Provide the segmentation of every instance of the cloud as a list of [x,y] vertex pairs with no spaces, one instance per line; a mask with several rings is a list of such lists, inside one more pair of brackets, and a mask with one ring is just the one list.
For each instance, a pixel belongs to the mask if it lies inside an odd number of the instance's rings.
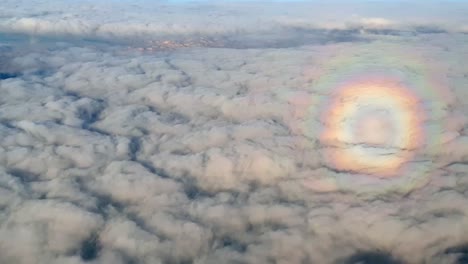
[[[22,2],[6,1],[0,19],[0,153],[0,263],[365,263],[460,263],[466,259],[468,208],[466,102],[465,35],[448,26],[464,19],[456,16],[434,21],[442,12],[428,12],[437,3],[409,4],[408,8],[422,8],[412,21],[392,4],[361,3],[331,12],[333,4],[326,4],[317,11],[305,8],[318,3],[272,4],[266,7],[250,3],[167,4],[163,1],[149,5],[146,1],[110,3],[80,1],[67,8],[62,4],[41,7],[42,1],[32,1],[30,9]],[[395,133],[385,133],[373,112],[391,123],[385,127]],[[346,167],[350,152],[354,162],[370,166]],[[402,154],[401,168],[389,161]],[[383,168],[391,167],[393,174],[379,175]],[[440,10],[453,10],[464,6],[447,5]],[[401,131],[414,131],[404,140]],[[349,95],[358,83],[360,93]],[[362,133],[353,133],[356,126],[362,127]],[[320,131],[329,131],[331,136],[325,138]],[[262,7],[266,11],[254,18]],[[347,107],[339,108],[340,99]],[[332,121],[342,116],[342,123]]]
[[[309,1],[288,3],[287,11],[283,7],[286,3],[274,2],[267,5],[261,2],[251,2],[245,1],[174,3],[163,1],[154,2],[140,1],[131,2],[123,1],[109,3],[104,1],[81,1],[72,4],[57,2],[31,4],[26,2],[6,1],[0,24],[0,32],[27,34],[34,39],[39,36],[58,37],[63,36],[86,39],[119,41],[126,44],[138,44],[144,49],[152,49],[194,46],[226,47],[230,48],[291,47],[299,45],[362,40],[376,34],[392,35],[419,34],[439,34],[449,32],[463,33],[468,23],[465,15],[467,6],[461,2],[443,5],[436,2],[418,3],[382,2],[368,3],[364,1],[351,4],[345,1],[334,0],[324,3]],[[35,8],[16,8],[30,5]],[[400,8],[401,3],[407,6],[404,10]],[[450,17],[445,16],[450,13]]]

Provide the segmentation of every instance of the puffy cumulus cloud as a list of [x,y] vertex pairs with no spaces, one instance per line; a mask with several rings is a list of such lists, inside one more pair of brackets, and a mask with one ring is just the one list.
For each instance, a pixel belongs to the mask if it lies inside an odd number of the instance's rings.
[[[244,3],[169,4],[160,2],[147,6],[141,16],[135,16],[147,2],[105,4],[81,1],[68,9],[62,5],[44,6],[42,1],[31,1],[30,7],[16,1],[6,1],[0,15],[0,198],[0,263],[325,263],[465,263],[467,256],[468,232],[468,151],[466,87],[468,82],[466,35],[453,32],[430,34],[431,28],[420,29],[418,34],[408,21],[397,17],[399,10],[389,8],[387,17],[378,4],[370,3],[344,6],[335,25],[324,17],[307,20],[305,6],[315,3],[293,3],[286,10],[273,3],[258,20],[252,17],[260,6]],[[136,37],[129,43],[86,39],[107,34],[123,39],[142,25],[151,42]],[[443,21],[431,19],[439,15],[422,8],[412,22],[431,21],[441,27],[460,22],[455,15]],[[194,18],[193,28],[164,28],[165,18],[182,24]],[[161,37],[169,33],[183,34],[204,32],[199,39]],[[221,33],[238,32],[217,38],[206,38],[219,27]],[[145,24],[149,16],[167,12],[152,24]],[[451,11],[464,6],[452,4],[440,8]],[[331,14],[332,6],[324,3],[323,14]],[[242,23],[230,19],[236,16],[250,17]],[[221,19],[210,28],[208,22],[217,17]],[[288,10],[298,16],[286,16]],[[76,35],[68,39],[60,34]],[[174,21],[168,17],[176,11]]]

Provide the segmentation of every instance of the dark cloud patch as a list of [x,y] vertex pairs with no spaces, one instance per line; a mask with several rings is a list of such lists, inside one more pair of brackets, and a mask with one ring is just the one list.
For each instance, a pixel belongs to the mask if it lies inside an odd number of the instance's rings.
[[[129,143],[129,151],[131,160],[136,161],[137,159],[138,152],[139,152],[141,148],[141,144],[140,140],[136,137],[132,137]],[[155,170],[153,169],[149,170],[152,171],[154,174]]]
[[20,75],[16,73],[12,73],[0,72],[0,80],[10,79],[11,78],[15,78],[19,76]]
[[249,246],[233,238],[228,236],[225,236],[214,242],[216,244],[221,248],[226,248],[226,247],[230,249],[240,253],[244,253],[247,251],[248,247]]
[[[165,111],[161,113],[158,112],[159,118],[160,121],[167,124],[174,125],[186,124],[189,122],[189,118],[186,116],[180,113],[174,112],[169,112]],[[155,112],[154,108],[152,111]]]
[[18,169],[11,169],[6,172],[13,176],[19,179],[20,181],[25,183],[33,181],[38,179],[38,175],[35,174],[26,170]]
[[96,259],[99,255],[100,251],[102,250],[102,246],[101,245],[97,234],[94,234],[88,238],[81,243],[79,254],[82,260],[86,262],[92,261]]
[[453,247],[446,249],[444,253],[447,255],[451,255],[451,256],[456,258],[456,260],[454,264],[467,264],[468,262],[468,244],[465,244],[461,245]]
[[189,184],[185,184],[184,190],[185,194],[189,200],[196,200],[206,198],[213,198],[214,196],[214,194],[207,192],[203,190],[198,187],[193,183]]
[[407,32],[395,29],[390,29],[380,28],[378,29],[364,29],[366,33],[377,35],[384,35],[395,36],[399,36],[404,35],[409,33],[411,32]]
[[86,105],[81,105],[77,107],[77,118],[81,119],[84,123],[83,125],[84,127],[88,127],[94,123],[98,120],[99,116],[105,108],[105,104],[103,100],[98,100]]
[[382,251],[362,251],[354,254],[342,262],[338,262],[341,264],[403,264],[403,262],[399,260],[390,254]]
[[92,194],[95,201],[95,205],[97,212],[105,216],[108,214],[109,210],[116,210],[121,211],[123,210],[124,206],[123,204],[113,199],[109,195],[105,195],[99,194],[93,193],[95,194]]
[[422,34],[438,34],[447,33],[447,30],[444,29],[436,26],[424,25],[420,26],[418,26],[414,27],[414,31],[417,33]]

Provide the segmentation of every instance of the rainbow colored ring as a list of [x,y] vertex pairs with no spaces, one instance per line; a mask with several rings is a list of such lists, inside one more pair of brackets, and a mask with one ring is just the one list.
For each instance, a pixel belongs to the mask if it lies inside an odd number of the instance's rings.
[[439,72],[441,63],[435,63],[417,50],[402,50],[400,45],[385,45],[381,43],[370,44],[359,47],[332,48],[324,57],[315,60],[312,70],[305,69],[304,77],[313,81],[310,87],[305,90],[287,94],[286,97],[293,112],[289,118],[291,129],[298,137],[298,147],[306,151],[319,151],[323,164],[328,170],[311,171],[304,184],[314,190],[348,190],[360,193],[407,192],[424,185],[429,181],[434,169],[430,155],[436,154],[441,145],[445,124],[446,107],[453,98],[446,85],[443,72]]
[[[323,155],[326,157],[326,161],[339,171],[346,171],[354,173],[364,173],[381,177],[396,177],[399,168],[413,157],[415,151],[425,141],[423,132],[424,112],[420,106],[420,101],[416,95],[396,81],[389,79],[375,77],[371,78],[368,77],[362,80],[355,80],[336,90],[329,106],[323,111],[321,120],[326,125],[320,136],[320,143],[333,147],[324,149]],[[387,127],[382,130],[371,123],[378,123],[388,121],[391,127]],[[380,120],[378,116],[371,116],[376,112],[386,111],[388,115],[379,117],[388,120]],[[363,139],[363,133],[371,133],[376,133]],[[382,138],[382,133],[390,134]],[[365,131],[373,128],[378,131]],[[371,126],[365,129],[361,126]]]

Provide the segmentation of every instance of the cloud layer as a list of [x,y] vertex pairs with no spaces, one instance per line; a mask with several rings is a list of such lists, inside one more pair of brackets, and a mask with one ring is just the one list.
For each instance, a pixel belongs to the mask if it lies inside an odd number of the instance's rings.
[[323,36],[332,37],[340,33],[357,37],[368,37],[375,34],[405,35],[410,34],[428,34],[448,32],[468,33],[467,5],[462,2],[445,3],[436,1],[409,2],[405,1],[380,2],[358,1],[354,3],[339,0],[327,1],[312,1],[285,3],[239,2],[234,1],[220,2],[201,1],[175,4],[165,1],[89,1],[85,0],[71,3],[59,1],[14,1],[6,0],[3,4],[3,9],[0,14],[0,31],[14,33],[25,33],[34,36],[43,35],[120,40],[125,42],[148,41],[171,37],[179,41],[188,42],[187,36],[201,45],[215,45],[202,42],[201,37],[210,38],[219,45],[222,40],[223,46],[236,47],[242,41],[250,40],[268,45],[285,45],[286,40],[291,45],[297,45],[294,41],[304,44],[314,41],[325,41]]
[[[409,10],[420,10],[409,18],[394,4],[361,3],[338,10],[328,3],[315,10],[317,2],[263,7],[259,4],[238,3],[173,5],[162,2],[150,4],[144,1],[112,3],[79,1],[69,8],[57,3],[6,1],[0,17],[0,206],[0,263],[191,263],[195,264],[228,263],[465,263],[468,245],[468,164],[467,95],[468,72],[464,66],[468,55],[461,11],[467,5],[451,3],[429,13],[439,3],[409,4]],[[400,78],[403,86],[419,96],[416,104],[424,110],[420,126],[426,136],[419,145],[406,150],[416,153],[394,179],[375,177],[372,172],[340,169],[324,153],[365,145],[340,136],[325,140],[319,134],[329,125],[326,105],[339,95],[337,88],[355,75],[371,73]],[[359,139],[377,144],[382,140],[364,132]],[[354,126],[351,115],[342,127]],[[356,108],[363,109],[370,103],[365,101]],[[315,17],[310,14],[321,13],[328,17]],[[255,17],[262,7],[267,11]]]

